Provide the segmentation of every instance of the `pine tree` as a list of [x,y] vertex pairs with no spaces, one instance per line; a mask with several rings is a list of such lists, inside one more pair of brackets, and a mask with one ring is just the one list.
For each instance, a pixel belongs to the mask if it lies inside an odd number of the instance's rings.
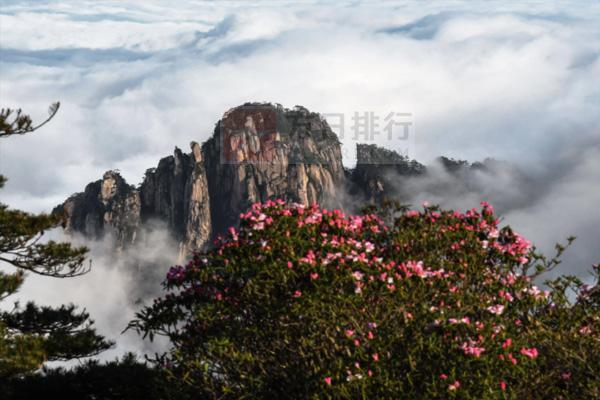
[[[10,376],[37,370],[45,361],[66,360],[95,355],[111,347],[113,343],[108,341],[96,332],[87,312],[77,310],[75,305],[64,305],[57,308],[41,307],[29,302],[24,308],[17,303],[12,310],[0,313],[0,376]],[[33,214],[9,208],[6,204],[0,204],[0,265],[14,267],[14,272],[0,272],[0,302],[16,293],[22,284],[27,273],[59,278],[77,277],[90,271],[90,265],[85,263],[88,248],[82,247],[74,247],[69,242],[41,241],[45,231],[57,227],[61,222],[58,216],[46,214]],[[39,125],[34,125],[30,117],[19,110],[4,109],[0,110],[0,140],[15,135],[20,135],[32,132],[44,125],[56,115],[60,105],[56,103],[49,108],[49,117]],[[4,186],[6,178],[0,174],[0,189]]]

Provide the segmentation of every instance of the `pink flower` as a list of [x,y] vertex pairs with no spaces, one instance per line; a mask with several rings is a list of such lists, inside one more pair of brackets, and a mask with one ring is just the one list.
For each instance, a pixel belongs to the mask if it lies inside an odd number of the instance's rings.
[[505,349],[509,347],[511,345],[512,341],[509,337],[508,340],[507,338],[503,344],[502,343],[502,348]]
[[290,261],[287,262],[287,267],[291,269],[293,267],[293,263]]
[[586,335],[591,333],[591,329],[590,326],[584,326],[579,329],[579,333],[583,335]]
[[374,353],[372,356],[373,360],[377,362],[378,360],[379,362],[379,358],[378,353]]
[[315,280],[319,277],[318,273],[314,272],[310,274],[310,276],[311,280]]
[[472,355],[476,357],[478,359],[481,355],[485,350],[486,349],[482,347],[470,346],[466,343],[461,344],[461,348],[467,356],[468,355]]
[[502,391],[505,391],[506,389],[506,382],[502,380],[500,382],[500,387]]
[[460,387],[460,383],[457,379],[456,381],[448,386],[448,390],[450,391],[454,391],[458,389]]
[[440,373],[440,378],[443,379],[447,379],[448,377],[449,376],[443,373],[441,375]]
[[561,378],[564,380],[570,380],[572,374],[570,373],[572,372],[564,372],[561,374]]
[[300,290],[296,290],[294,293],[293,297],[297,298],[301,297],[302,293]]
[[480,204],[483,209],[490,214],[492,214],[494,213],[494,209],[492,205],[491,205],[486,201],[482,201]]
[[316,259],[315,254],[312,249],[310,249],[305,257],[301,258],[300,261],[301,262],[306,263],[310,265],[315,265],[316,263]]
[[353,331],[355,330],[351,330],[349,329],[345,331],[346,336],[349,337],[353,337],[355,332]]
[[406,265],[406,268],[419,277],[423,277],[425,274],[422,261],[417,262],[413,261],[408,261]]
[[538,356],[538,352],[536,348],[531,348],[529,349],[525,348],[521,348],[520,353],[532,359],[534,359]]
[[541,292],[537,286],[532,286],[531,288],[527,289],[523,289],[523,291],[524,291],[531,295],[535,297],[537,297],[539,296]]
[[355,293],[359,294],[362,293],[362,287],[365,285],[361,282],[356,282],[355,285]]
[[370,331],[369,331],[367,336],[369,340],[370,338],[370,340],[374,339],[374,334]]
[[332,378],[330,377],[325,377],[324,380],[327,385],[331,385],[332,381]]
[[487,311],[488,311],[493,314],[497,315],[501,315],[502,314],[504,310],[504,306],[500,304],[498,304],[493,306],[487,307]]
[[514,299],[512,295],[508,292],[506,292],[502,290],[499,291],[499,296],[504,299],[510,302],[512,302]]
[[355,280],[360,281],[364,276],[364,274],[359,271],[354,271],[352,275],[353,276]]
[[460,319],[452,318],[448,319],[448,321],[451,325],[458,324],[465,324],[469,325],[471,323],[471,319],[468,317],[463,317]]

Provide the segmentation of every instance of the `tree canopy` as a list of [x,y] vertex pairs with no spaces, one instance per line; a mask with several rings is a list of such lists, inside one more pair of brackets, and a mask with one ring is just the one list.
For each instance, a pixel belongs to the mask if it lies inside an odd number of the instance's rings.
[[280,201],[257,204],[241,217],[240,229],[230,229],[213,250],[194,256],[186,265],[171,267],[164,284],[167,293],[140,312],[131,326],[151,338],[163,334],[171,340],[172,350],[156,359],[178,384],[186,384],[213,398],[327,398],[338,399],[411,398],[512,399],[535,398],[600,398],[599,299],[597,287],[592,288],[573,277],[560,277],[543,290],[534,285],[532,277],[556,266],[559,259],[547,259],[537,253],[530,243],[508,226],[501,227],[491,205],[462,212],[427,206],[421,211],[403,209],[372,210],[362,215],[350,215],[317,207],[289,206]]
[[[111,347],[113,343],[106,340],[96,332],[88,313],[77,309],[75,305],[65,305],[54,308],[27,303],[24,309],[16,302],[12,310],[0,312],[0,376],[5,377],[31,372],[41,367],[45,361],[66,360],[95,355]],[[0,202],[0,265],[12,267],[12,272],[0,271],[0,302],[17,292],[23,283],[27,272],[54,278],[63,278],[74,277],[87,273],[90,267],[86,262],[87,248],[72,246],[69,242],[43,241],[44,233],[60,225],[61,221],[60,216],[45,214],[35,214],[13,209]],[[16,135],[32,132],[45,124],[55,116],[60,104],[56,103],[49,108],[49,116],[42,124],[34,125],[30,117],[19,110],[4,109],[0,110],[0,140]],[[0,174],[0,189],[4,186],[6,178]]]

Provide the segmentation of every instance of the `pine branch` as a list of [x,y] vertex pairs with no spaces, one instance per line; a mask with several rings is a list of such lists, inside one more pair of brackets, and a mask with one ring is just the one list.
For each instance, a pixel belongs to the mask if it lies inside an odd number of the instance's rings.
[[32,120],[29,115],[22,114],[22,110],[20,109],[15,110],[8,108],[2,108],[0,111],[0,137],[7,137],[13,135],[22,135],[37,130],[54,118],[60,106],[60,102],[55,102],[49,107],[48,111],[49,115],[48,118],[38,125],[34,126]]

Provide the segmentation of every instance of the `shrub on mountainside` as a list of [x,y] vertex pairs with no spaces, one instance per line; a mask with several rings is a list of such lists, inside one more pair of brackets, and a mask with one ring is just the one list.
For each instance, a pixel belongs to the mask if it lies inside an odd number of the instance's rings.
[[562,277],[549,283],[549,292],[538,289],[531,279],[557,265],[557,259],[548,260],[535,252],[528,241],[507,226],[501,228],[491,206],[483,202],[481,210],[472,209],[464,213],[425,206],[422,212],[398,209],[385,221],[377,210],[355,217],[317,207],[289,206],[280,201],[254,205],[248,213],[242,215],[240,230],[231,228],[213,250],[197,255],[185,265],[172,267],[164,284],[167,294],[140,312],[131,326],[149,336],[166,335],[174,346],[171,351],[157,359],[176,383],[190,385],[201,393],[214,398],[456,398],[466,399],[511,398],[600,398],[600,326],[598,286],[587,286],[574,277]]

